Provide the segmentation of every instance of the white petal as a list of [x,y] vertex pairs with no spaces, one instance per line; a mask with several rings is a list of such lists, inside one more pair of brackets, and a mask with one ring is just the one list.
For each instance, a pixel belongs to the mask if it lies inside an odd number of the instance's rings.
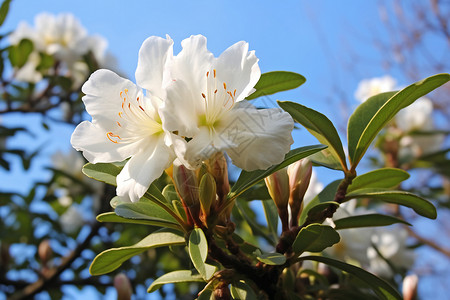
[[164,144],[164,139],[160,138],[156,144],[150,146],[145,150],[131,157],[117,177],[117,195],[125,198],[134,202],[137,202],[145,193],[152,182],[161,176],[165,169],[171,165],[174,159],[173,151]]
[[152,94],[161,98],[165,98],[165,94],[162,87],[169,78],[167,78],[169,74],[165,72],[167,64],[171,62],[173,55],[173,41],[168,37],[165,39],[156,36],[152,36],[145,40],[141,47],[139,52],[138,65],[135,73],[137,84],[142,87],[151,92]]
[[205,37],[201,35],[196,35],[182,41],[182,50],[173,60],[173,62],[170,67],[170,77],[176,81],[181,80],[190,88],[184,92],[187,93],[191,93],[190,97],[197,98],[202,102],[201,93],[206,90],[206,73],[211,71],[211,66],[214,58],[212,53],[208,51],[206,46],[207,42]]
[[77,126],[71,138],[71,143],[74,148],[79,151],[83,151],[84,156],[90,163],[107,162],[113,162],[122,161],[129,157],[138,151],[137,149],[142,148],[145,141],[139,140],[133,143],[129,143],[125,144],[121,143],[115,143],[108,139],[106,132],[101,128],[88,121],[84,121]]
[[291,134],[294,124],[290,115],[280,109],[264,109],[258,110],[254,108],[245,107],[241,108],[233,109],[224,121],[224,126],[219,133],[219,137],[224,143],[228,143],[231,147],[226,151],[235,165],[245,170],[250,171],[258,169],[266,169],[271,166],[282,162],[286,153],[290,150],[290,146],[293,142]]
[[261,73],[258,63],[258,59],[255,55],[254,51],[248,51],[248,43],[242,41],[233,45],[223,52],[215,61],[212,67],[217,70],[217,77],[220,84],[226,83],[227,87],[233,92],[236,89],[235,101],[241,101],[255,90],[253,88],[259,80]]
[[203,99],[200,93],[198,98],[194,97],[190,88],[184,81],[178,80],[177,82],[173,82],[167,89],[167,98],[162,104],[160,110],[160,115],[162,120],[163,128],[168,131],[171,132],[177,131],[180,136],[193,137],[198,131],[198,117],[203,108],[201,107]]
[[94,125],[97,124],[107,131],[111,131],[117,127],[117,121],[119,120],[118,113],[122,111],[122,101],[121,94],[127,89],[130,98],[136,98],[136,96],[140,90],[135,84],[130,81],[119,76],[115,73],[109,70],[102,69],[93,73],[88,80],[82,87],[82,92],[86,94],[82,99],[86,107],[87,112],[92,116]]

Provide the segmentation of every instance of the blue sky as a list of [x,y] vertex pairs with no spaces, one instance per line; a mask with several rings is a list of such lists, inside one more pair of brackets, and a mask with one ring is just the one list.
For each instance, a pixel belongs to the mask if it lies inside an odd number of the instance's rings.
[[[217,56],[230,45],[241,40],[249,42],[251,49],[256,51],[262,72],[277,70],[294,71],[307,77],[307,83],[298,89],[278,94],[271,99],[291,100],[307,105],[324,113],[334,121],[343,121],[340,91],[344,91],[353,108],[357,103],[351,98],[360,79],[385,75],[384,71],[379,63],[380,55],[373,44],[373,34],[384,34],[378,15],[378,1],[327,1],[323,0],[309,1],[240,1],[236,0],[226,1],[199,0],[183,1],[142,1],[96,0],[58,1],[42,0],[36,1],[14,0],[2,31],[13,30],[21,20],[34,24],[34,16],[43,11],[52,13],[71,12],[77,17],[90,33],[104,36],[109,41],[109,50],[117,57],[120,68],[128,78],[134,81],[134,73],[137,63],[138,50],[145,39],[152,35],[164,36],[168,34],[175,40],[175,52],[179,52],[181,40],[193,34],[204,34],[208,39],[208,48]],[[2,181],[14,189],[26,186],[41,176],[41,167],[49,163],[49,155],[57,149],[68,150],[70,134],[74,128],[68,126],[58,126],[57,130],[47,132],[38,128],[32,128],[37,137],[22,136],[9,142],[9,146],[23,146],[26,142],[33,149],[45,143],[49,144],[32,170],[31,174],[23,174],[16,162],[10,177],[0,170]],[[295,147],[318,143],[303,130],[294,135]],[[20,115],[5,117],[5,124],[24,124]],[[363,64],[365,60],[353,61],[353,52],[367,59],[367,65],[355,67],[352,63]],[[327,181],[328,176],[324,173],[323,180]],[[32,122],[38,122],[36,116]]]

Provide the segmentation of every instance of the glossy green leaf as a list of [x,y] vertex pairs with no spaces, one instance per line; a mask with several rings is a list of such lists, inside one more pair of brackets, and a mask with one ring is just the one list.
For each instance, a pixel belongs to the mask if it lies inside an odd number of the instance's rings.
[[257,259],[261,262],[262,262],[269,265],[283,265],[286,261],[286,256],[285,256],[282,254],[276,252],[274,253],[261,253],[258,249],[255,254]]
[[385,281],[370,273],[362,269],[357,267],[340,261],[325,257],[319,256],[306,256],[298,258],[300,261],[307,260],[311,260],[323,263],[333,267],[337,268],[353,275],[360,280],[364,282],[375,292],[379,299],[390,300],[402,300],[402,297],[395,288]]
[[281,71],[273,71],[262,74],[258,82],[255,86],[256,91],[250,95],[245,99],[250,100],[263,96],[270,95],[279,92],[294,89],[306,82],[306,79],[301,75],[293,72]]
[[11,0],[4,0],[1,5],[0,8],[0,27],[4,22],[5,20],[7,15],[8,15],[9,8]]
[[340,237],[338,233],[331,227],[327,225],[314,224],[310,224],[300,230],[292,246],[293,251],[297,254],[300,254],[306,251],[313,252],[320,252],[327,248],[332,246],[340,241]]
[[312,109],[297,103],[286,101],[278,101],[279,105],[292,116],[295,121],[303,125],[311,134],[317,138],[320,143],[328,146],[327,150],[329,150],[330,154],[339,160],[343,168],[346,168],[346,159],[342,144],[342,143],[336,129],[330,120],[324,115]]
[[237,282],[231,283],[230,290],[233,299],[246,300],[257,300],[258,298],[256,294],[251,287],[244,282],[241,281]]
[[203,278],[198,274],[192,274],[192,271],[188,270],[178,270],[180,271],[175,271],[165,274],[154,281],[150,286],[147,291],[149,293],[153,292],[160,288],[162,285],[171,283],[190,282],[204,282]]
[[370,98],[361,104],[350,117],[348,125],[348,142],[349,156],[353,168],[355,168],[374,139],[380,130],[397,114],[399,110],[411,104],[417,99],[427,94],[450,80],[450,74],[439,74],[427,78],[410,85],[395,94],[391,93],[383,93]]
[[304,207],[300,216],[299,223],[300,225],[304,223],[306,221],[309,212],[312,208],[321,203],[329,202],[333,202],[339,185],[341,181],[342,180],[336,180],[327,185],[323,190],[306,205]]
[[179,229],[180,226],[177,220],[169,213],[164,209],[157,204],[152,202],[147,201],[141,201],[134,203],[122,203],[116,206],[115,212],[118,216],[129,219],[138,220],[144,220],[151,221],[156,227],[156,224],[162,223],[167,227]]
[[385,202],[397,204],[408,207],[412,208],[416,213],[422,216],[432,219],[436,219],[437,215],[436,209],[433,204],[426,200],[414,194],[408,192],[402,191],[388,191],[381,189],[361,189],[347,194],[345,199],[348,200],[354,198],[366,198],[384,201]]
[[248,189],[271,174],[299,160],[315,153],[326,148],[326,146],[322,145],[314,145],[312,146],[308,146],[295,149],[292,150],[287,153],[283,162],[277,165],[271,167],[266,170],[258,170],[250,172],[242,171],[237,181],[232,188],[231,193],[229,197],[231,200],[235,198]]
[[405,171],[400,169],[392,168],[382,168],[360,175],[353,179],[352,184],[348,186],[347,193],[355,191],[359,189],[370,188],[391,188],[396,187],[403,181],[409,178],[411,176]]
[[181,227],[173,223],[164,222],[160,221],[152,220],[134,219],[130,219],[119,216],[114,212],[106,212],[108,213],[103,213],[97,216],[97,221],[105,223],[109,222],[114,223],[124,223],[137,224],[153,226],[162,227],[168,227],[182,231]]
[[88,163],[82,167],[82,172],[88,177],[108,184],[116,186],[116,176],[121,172],[122,166],[110,163],[100,163],[94,164]]
[[386,226],[394,224],[399,223],[405,224],[411,226],[411,224],[401,219],[391,216],[379,214],[369,214],[365,215],[360,215],[343,218],[342,219],[334,220],[335,228],[337,230],[351,228],[369,227]]
[[92,275],[102,275],[113,271],[122,265],[122,263],[130,258],[147,250],[153,248],[172,245],[185,245],[185,240],[183,234],[179,232],[168,229],[162,229],[152,233],[139,242],[131,246],[108,249],[97,255],[91,265],[89,270]]
[[232,209],[235,209],[242,217],[247,223],[250,227],[254,234],[262,236],[266,241],[273,245],[275,245],[276,241],[272,236],[268,234],[266,228],[257,223],[254,219],[250,217],[250,214],[254,212],[249,208],[246,201],[241,199],[238,199],[235,203],[235,207]]
[[262,201],[264,211],[266,219],[268,226],[268,228],[272,235],[274,240],[278,240],[278,223],[279,219],[278,217],[277,208],[273,200],[269,199],[270,200],[266,200]]
[[330,169],[343,171],[343,168],[341,163],[338,158],[331,153],[329,149],[325,149],[321,151],[314,154],[309,157],[309,159],[313,164],[325,167]]
[[204,233],[201,228],[196,228],[191,231],[189,238],[189,243],[188,248],[190,257],[195,267],[199,273],[206,281],[210,279],[213,275],[216,270],[216,267],[205,263],[208,253],[208,244]]
[[9,58],[12,65],[12,66],[20,68],[24,66],[28,59],[34,48],[33,42],[28,39],[24,39],[20,41],[18,45],[14,45],[10,47],[9,48]]

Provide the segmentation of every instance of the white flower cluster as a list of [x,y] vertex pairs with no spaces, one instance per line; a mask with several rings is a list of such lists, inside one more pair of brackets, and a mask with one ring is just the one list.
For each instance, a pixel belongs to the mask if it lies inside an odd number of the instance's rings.
[[[403,160],[407,161],[420,156],[438,151],[442,145],[445,136],[442,134],[431,133],[436,129],[433,122],[433,105],[430,99],[423,97],[407,107],[401,110],[395,117],[395,127],[389,128],[391,132],[394,136],[400,136],[400,142],[399,157]],[[397,85],[396,80],[388,76],[362,80],[359,84],[355,94],[356,99],[362,102],[375,95],[381,93],[400,89]]]
[[[406,247],[406,242],[408,235],[407,231],[402,227],[379,227],[353,228],[340,230],[341,242],[326,250],[328,254],[351,263],[356,263],[370,272],[385,278],[391,278],[395,273],[389,263],[395,268],[401,268],[408,269],[414,262],[414,252]],[[337,212],[333,215],[334,220],[351,216],[371,214],[377,212],[361,207],[356,207],[356,201],[352,200],[341,205]],[[331,220],[327,220],[328,224],[333,223]]]
[[196,35],[182,41],[182,51],[177,55],[173,55],[173,40],[169,37],[164,38],[153,36],[145,40],[140,50],[136,75],[137,85],[104,68],[95,72],[83,86],[82,91],[87,95],[82,98],[87,111],[92,117],[92,122],[86,121],[77,126],[71,140],[73,147],[78,150],[92,163],[121,161],[130,158],[117,178],[117,195],[136,202],[142,197],[152,182],[156,179],[177,159],[188,168],[197,169],[206,160],[216,153],[226,151],[235,165],[248,171],[267,168],[282,161],[293,142],[291,134],[294,123],[289,114],[279,109],[257,109],[243,99],[253,92],[261,74],[254,51],[249,51],[247,42],[238,42],[227,49],[217,58],[207,50],[205,36]]
[[[365,228],[355,228],[339,230],[341,241],[332,247],[325,250],[327,254],[350,263],[358,265],[371,272],[379,276],[386,278],[392,277],[394,273],[391,267],[386,261],[387,260],[396,268],[409,268],[414,262],[414,251],[406,248],[406,240],[408,236],[406,230],[400,227],[369,227]],[[333,220],[337,220],[343,218],[358,215],[372,214],[377,212],[363,207],[356,207],[356,200],[351,201],[341,204],[339,208],[332,219],[327,219],[324,223],[329,225],[334,226]],[[304,207],[323,189],[323,184],[318,181],[315,172],[313,171],[310,184],[306,193]]]
[[56,59],[59,63],[59,72],[72,78],[74,87],[79,87],[88,75],[89,71],[87,64],[83,60],[83,55],[91,51],[99,65],[104,66],[112,58],[106,54],[107,41],[102,37],[95,35],[88,35],[86,30],[72,14],[60,14],[56,16],[48,13],[41,13],[35,17],[35,25],[33,28],[25,22],[21,22],[13,33],[9,37],[11,45],[17,45],[24,39],[28,39],[33,42],[34,50],[30,55],[26,64],[15,72],[15,77],[17,80],[36,83],[43,79],[43,74],[36,69],[40,63],[40,57],[39,53],[50,55]]

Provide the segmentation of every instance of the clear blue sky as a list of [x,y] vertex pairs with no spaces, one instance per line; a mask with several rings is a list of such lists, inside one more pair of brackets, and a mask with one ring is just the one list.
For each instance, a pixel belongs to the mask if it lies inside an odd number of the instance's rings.
[[[373,62],[379,60],[379,52],[374,49],[372,33],[384,33],[378,15],[378,1],[327,1],[323,0],[309,1],[242,1],[237,0],[223,1],[202,0],[180,1],[145,1],[95,0],[59,1],[41,0],[37,1],[12,0],[10,12],[3,29],[12,31],[22,19],[33,25],[35,15],[44,11],[53,13],[70,12],[79,18],[90,34],[100,34],[108,40],[110,51],[117,57],[120,68],[133,82],[139,47],[147,37],[153,35],[164,36],[168,33],[175,41],[175,53],[180,50],[180,41],[193,34],[204,34],[208,39],[208,47],[216,56],[233,43],[242,40],[249,42],[251,49],[256,50],[262,72],[281,70],[298,72],[307,78],[307,83],[298,89],[276,95],[271,99],[293,100],[321,111],[335,121],[341,120],[340,115],[339,94],[332,98],[332,92],[337,87],[351,97],[360,79],[384,75],[384,71],[379,64],[371,63],[358,71],[364,70],[363,74],[355,74],[354,70],[346,64],[352,59],[349,49]],[[48,155],[56,149],[68,150],[70,134],[74,128],[58,126],[58,130],[48,132],[34,127],[35,138],[25,136],[9,141],[9,146],[29,144],[32,149],[49,142],[34,167],[31,175],[21,173],[19,164],[15,164],[12,173],[0,172],[1,181],[7,186],[18,189],[41,176],[41,167],[49,163]],[[317,143],[315,139],[299,132],[295,134],[295,147]],[[4,119],[7,124],[23,124],[19,114]]]

